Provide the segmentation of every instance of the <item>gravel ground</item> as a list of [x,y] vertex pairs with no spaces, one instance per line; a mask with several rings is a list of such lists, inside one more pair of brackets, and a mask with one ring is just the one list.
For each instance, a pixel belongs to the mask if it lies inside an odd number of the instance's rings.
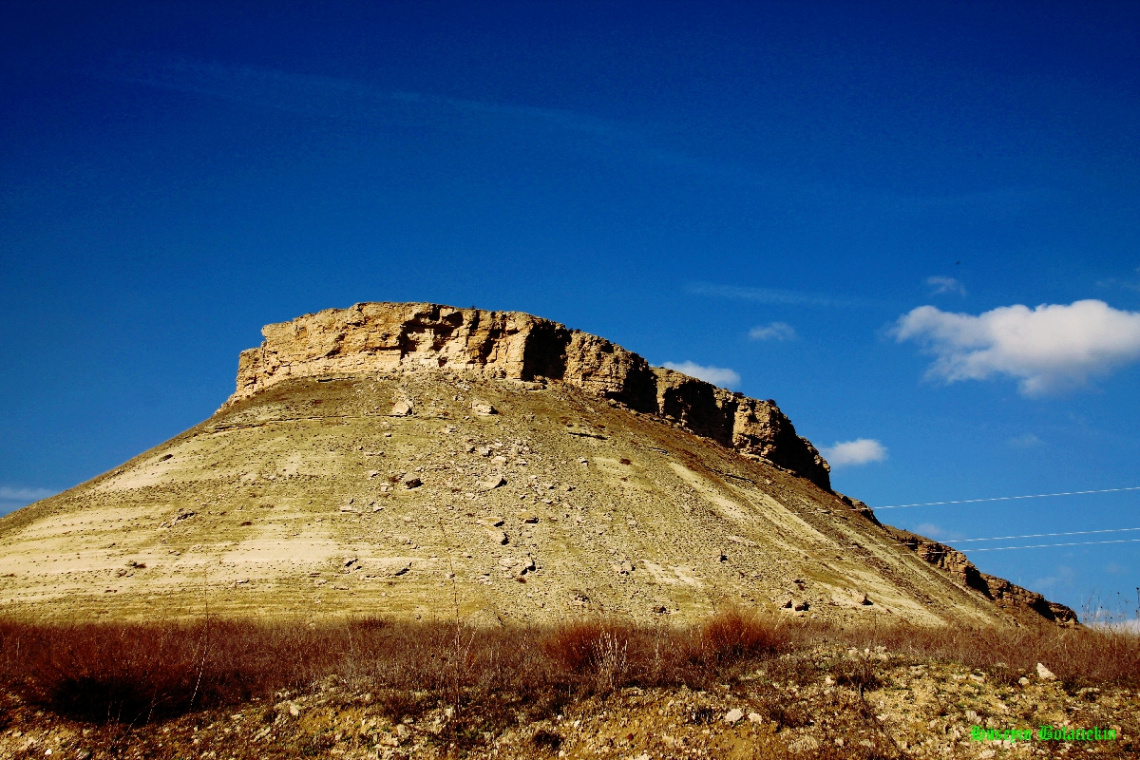
[[[427,693],[398,694],[369,691],[363,685],[328,680],[302,693],[281,692],[270,699],[146,723],[141,715],[134,724],[75,722],[5,694],[0,729],[0,758],[296,758],[538,758],[549,757],[645,760],[664,758],[857,758],[1134,757],[1140,752],[1140,690],[1119,685],[1076,686],[1030,673],[976,671],[956,664],[897,658],[884,651],[819,647],[774,659],[735,681],[703,690],[630,688],[543,707],[513,701],[510,695],[443,706]],[[1036,738],[1040,726],[1116,732],[1113,740],[1043,741]],[[972,728],[1031,730],[1034,737],[1026,741],[975,740]]]

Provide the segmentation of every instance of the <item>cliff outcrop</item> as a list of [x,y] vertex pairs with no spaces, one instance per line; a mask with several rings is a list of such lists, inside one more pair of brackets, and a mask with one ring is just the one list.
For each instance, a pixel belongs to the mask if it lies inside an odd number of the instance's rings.
[[1077,624],[1077,616],[1072,609],[1059,603],[1050,601],[1040,594],[1019,586],[999,577],[980,572],[972,562],[961,552],[949,546],[914,533],[889,526],[884,526],[895,540],[907,547],[925,561],[945,571],[965,586],[980,592],[999,607],[1014,612],[1032,612],[1058,624],[1068,626]]
[[671,370],[652,367],[644,358],[605,339],[524,313],[463,309],[428,303],[364,303],[345,309],[329,309],[263,328],[264,343],[241,353],[236,390],[223,409],[288,379],[309,377],[376,376],[408,370],[456,371],[509,380],[562,382],[597,396],[615,400],[639,412],[657,415],[752,458],[764,458],[830,491],[829,466],[810,442],[797,435],[792,424],[772,400],[755,400]]

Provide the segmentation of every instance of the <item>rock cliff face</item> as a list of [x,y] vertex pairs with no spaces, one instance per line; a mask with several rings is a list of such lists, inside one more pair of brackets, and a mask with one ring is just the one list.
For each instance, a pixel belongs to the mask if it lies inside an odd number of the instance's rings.
[[235,393],[223,409],[288,379],[305,377],[374,376],[409,370],[456,371],[509,380],[563,382],[598,396],[612,399],[640,412],[659,415],[749,457],[766,459],[830,491],[829,466],[809,441],[797,435],[791,422],[772,401],[755,400],[668,369],[651,367],[644,358],[602,338],[524,313],[462,309],[427,303],[363,303],[347,309],[329,309],[263,328],[263,345],[241,353]]
[[949,546],[914,533],[887,526],[889,532],[894,538],[927,562],[942,569],[963,584],[980,592],[1001,608],[1013,611],[1030,611],[1048,620],[1067,626],[1077,624],[1077,616],[1071,608],[1048,600],[1040,594],[1014,584],[1007,580],[981,572],[963,553]]

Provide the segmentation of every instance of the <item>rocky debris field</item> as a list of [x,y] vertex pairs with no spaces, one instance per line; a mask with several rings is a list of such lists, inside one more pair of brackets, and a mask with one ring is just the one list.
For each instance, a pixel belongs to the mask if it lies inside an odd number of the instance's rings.
[[[509,690],[476,699],[427,691],[382,689],[365,680],[329,676],[304,689],[286,690],[230,706],[148,721],[145,714],[119,716],[119,720],[68,718],[6,692],[0,717],[0,758],[199,758],[210,760],[228,758],[607,758],[630,760],[677,758],[853,758],[1136,757],[1140,749],[1140,691],[1132,684],[1104,682],[1095,687],[1062,680],[1043,666],[1020,671],[999,664],[986,669],[895,654],[883,646],[859,648],[822,644],[768,658],[731,677],[696,688],[683,685],[651,688],[599,682],[587,693],[526,700]],[[1115,732],[1113,740],[1075,741],[989,741],[972,738],[974,729],[1037,731],[1042,726]]]
[[477,624],[550,621],[585,615],[619,615],[638,622],[697,620],[728,604],[822,618],[909,620],[926,624],[984,624],[1015,617],[961,577],[928,563],[882,528],[866,511],[764,460],[753,461],[672,421],[624,407],[560,383],[539,384],[416,371],[377,379],[302,379],[277,384],[101,477],[0,519],[0,601],[9,615],[114,620],[201,615],[207,607],[228,614],[333,616],[361,611],[418,620],[451,619],[458,596],[463,618]]

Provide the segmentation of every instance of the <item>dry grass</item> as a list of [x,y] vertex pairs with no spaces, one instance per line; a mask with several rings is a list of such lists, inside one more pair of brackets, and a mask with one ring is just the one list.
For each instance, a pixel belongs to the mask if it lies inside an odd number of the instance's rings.
[[895,657],[908,658],[918,662],[933,660],[958,663],[988,672],[1001,680],[1015,681],[1022,675],[1035,673],[1036,663],[1043,663],[1065,683],[1075,686],[1105,684],[1140,685],[1140,634],[1120,628],[1064,628],[1052,626],[1024,627],[1010,629],[949,627],[937,629],[904,626],[845,628],[807,624],[794,631],[800,641],[826,640],[861,649],[883,647]]
[[288,689],[304,689],[328,677],[372,684],[395,718],[412,715],[442,704],[490,706],[489,701],[521,706],[528,711],[546,713],[577,697],[608,693],[628,685],[699,685],[773,652],[779,643],[775,627],[757,619],[729,613],[691,630],[646,629],[600,621],[555,628],[494,630],[457,628],[446,624],[408,624],[365,619],[319,625],[217,621],[199,623],[38,625],[0,622],[0,685],[65,716],[89,720],[137,723],[198,709],[241,703]]
[[[91,721],[137,724],[201,709],[244,703],[288,691],[305,690],[332,677],[370,688],[387,714],[397,720],[450,704],[457,712],[456,731],[474,733],[524,718],[535,719],[554,714],[575,700],[632,686],[687,686],[698,689],[732,681],[762,665],[804,683],[830,674],[841,683],[872,690],[878,683],[873,660],[841,658],[821,665],[815,651],[821,643],[864,649],[883,647],[899,660],[958,662],[1013,681],[1042,661],[1068,684],[1140,684],[1140,637],[1125,632],[1081,629],[931,630],[902,627],[845,629],[798,621],[764,619],[729,611],[689,629],[644,628],[603,621],[570,624],[556,628],[458,629],[448,624],[409,624],[367,619],[317,625],[223,621],[196,623],[37,625],[0,621],[0,687],[63,716]],[[788,715],[779,722],[794,725],[796,717]]]

